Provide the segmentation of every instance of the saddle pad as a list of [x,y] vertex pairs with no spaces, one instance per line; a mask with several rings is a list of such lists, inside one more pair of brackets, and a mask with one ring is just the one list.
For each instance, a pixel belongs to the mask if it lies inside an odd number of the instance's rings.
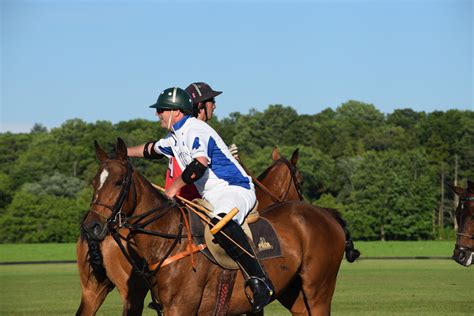
[[[228,256],[224,249],[219,246],[216,242],[212,241],[213,237],[207,224],[202,222],[200,218],[193,212],[189,210],[189,217],[193,241],[197,244],[206,243],[207,247],[202,252],[208,259],[214,263],[219,265],[224,268],[229,269],[238,269],[238,266],[236,262]],[[244,223],[242,227],[248,236],[256,242],[255,246],[257,257],[261,260],[274,258],[282,256],[280,243],[277,235],[269,221],[261,217],[255,223],[249,224]]]
[[281,246],[277,235],[273,227],[269,221],[263,217],[259,217],[258,221],[255,222],[249,225],[256,248],[257,252],[257,256],[262,260],[270,259],[279,257],[283,257],[282,256]]

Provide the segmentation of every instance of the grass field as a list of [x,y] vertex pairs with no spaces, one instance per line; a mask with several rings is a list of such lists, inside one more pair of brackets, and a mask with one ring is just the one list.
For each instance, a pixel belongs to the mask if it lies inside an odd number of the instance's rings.
[[[366,259],[350,264],[344,261],[340,271],[335,295],[333,301],[332,315],[472,315],[472,286],[474,282],[474,268],[465,268],[450,260],[376,260]],[[76,264],[36,264],[32,265],[0,265],[0,315],[72,315],[78,307],[80,299],[80,289]],[[405,256],[435,256],[450,257],[454,242],[357,242],[356,247],[360,249],[366,257]],[[74,260],[74,244],[56,245],[0,245],[0,261]],[[117,292],[113,290],[97,315],[121,315],[121,303]],[[265,309],[267,315],[291,315],[277,303],[273,303]],[[156,315],[153,311],[146,309],[143,315]]]
[[[333,304],[332,315],[472,315],[472,285],[474,281],[474,269],[460,266],[451,260],[362,260],[352,264],[344,262],[341,268]],[[80,301],[80,290],[76,266],[72,264],[55,264],[51,265],[22,265],[0,266],[0,315],[73,315]],[[109,296],[99,312],[99,315],[120,315],[121,303],[115,290]],[[277,303],[272,303],[266,310],[266,315],[290,315]],[[144,315],[155,315],[151,310],[146,310]]]
[[[422,256],[451,257],[454,245],[454,241],[427,241],[405,242],[398,241],[382,242],[367,242],[357,241],[354,246],[362,252],[361,258],[386,257],[409,257]],[[76,256],[75,251],[75,244],[0,244],[0,262],[33,261],[60,260],[75,260]]]

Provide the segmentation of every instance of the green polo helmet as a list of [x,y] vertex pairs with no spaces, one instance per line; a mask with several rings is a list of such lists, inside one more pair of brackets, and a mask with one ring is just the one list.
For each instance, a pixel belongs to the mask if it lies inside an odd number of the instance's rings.
[[178,87],[174,87],[163,90],[160,94],[158,98],[156,103],[150,106],[150,108],[156,108],[156,110],[180,110],[186,114],[191,114],[193,110],[192,100],[190,95],[184,90]]

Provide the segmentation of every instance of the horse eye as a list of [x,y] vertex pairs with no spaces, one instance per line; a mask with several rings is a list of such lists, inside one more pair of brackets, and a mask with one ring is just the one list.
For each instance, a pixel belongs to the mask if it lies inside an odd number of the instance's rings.
[[118,180],[115,184],[118,186],[123,185],[121,184],[125,181],[121,180]]

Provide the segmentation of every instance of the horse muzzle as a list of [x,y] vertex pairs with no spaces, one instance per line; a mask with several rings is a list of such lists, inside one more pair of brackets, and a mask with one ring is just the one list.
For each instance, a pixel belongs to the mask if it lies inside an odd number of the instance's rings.
[[474,250],[462,246],[456,245],[455,250],[454,248],[452,259],[458,263],[466,267],[470,266],[473,262],[474,252]]
[[103,241],[105,238],[108,232],[108,225],[105,223],[96,222],[92,222],[88,224],[83,224],[83,228],[88,237],[88,238],[92,239],[96,241]]

